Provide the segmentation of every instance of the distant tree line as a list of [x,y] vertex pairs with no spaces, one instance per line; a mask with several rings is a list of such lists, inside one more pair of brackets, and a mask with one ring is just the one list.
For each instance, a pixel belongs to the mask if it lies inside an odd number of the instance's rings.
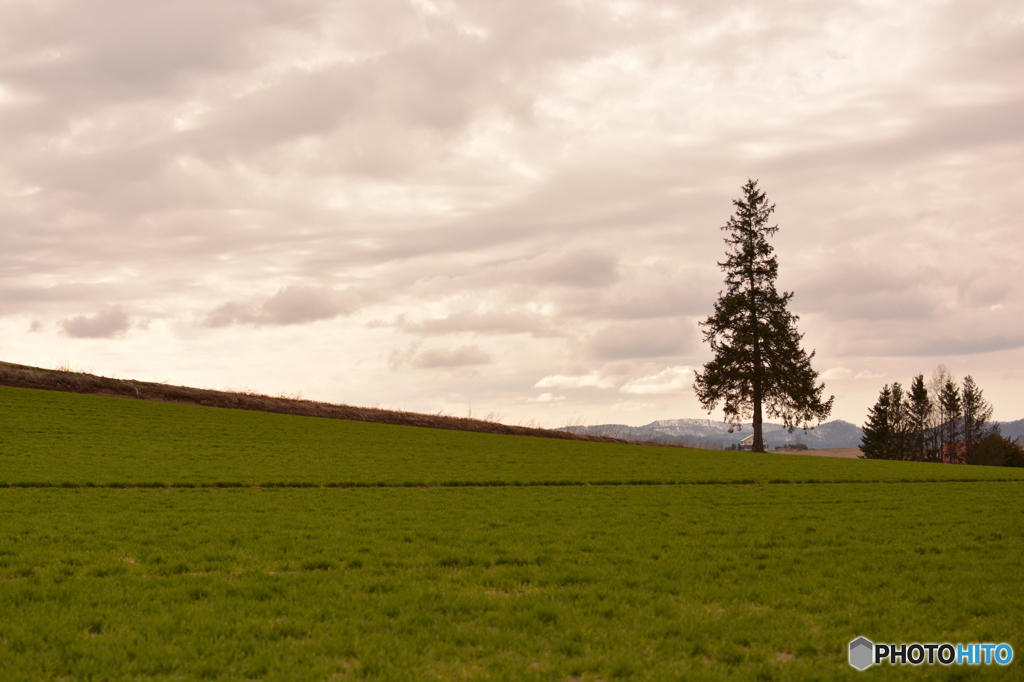
[[1024,467],[1024,447],[1014,439],[1002,436],[997,425],[989,423],[994,410],[971,376],[967,375],[959,386],[944,365],[939,365],[927,384],[922,373],[913,379],[908,390],[898,382],[884,386],[864,425],[861,449],[866,458],[896,460]]

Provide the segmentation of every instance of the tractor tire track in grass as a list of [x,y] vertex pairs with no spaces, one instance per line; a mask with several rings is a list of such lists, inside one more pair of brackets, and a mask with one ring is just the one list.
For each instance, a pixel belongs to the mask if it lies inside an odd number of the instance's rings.
[[467,481],[457,481],[436,483],[410,482],[400,484],[351,482],[322,484],[301,482],[250,484],[238,482],[220,482],[211,484],[119,483],[94,484],[31,482],[0,483],[0,489],[56,489],[153,490],[225,490],[229,489],[266,490],[345,490],[369,488],[382,489],[492,488],[535,488],[588,487],[664,487],[729,485],[750,486],[782,486],[849,485],[881,484],[887,485],[927,483],[1020,483],[1014,480],[963,478],[959,479],[865,480],[791,481],[787,480],[759,481],[597,481],[593,482],[567,481],[508,482],[496,481],[483,482]]

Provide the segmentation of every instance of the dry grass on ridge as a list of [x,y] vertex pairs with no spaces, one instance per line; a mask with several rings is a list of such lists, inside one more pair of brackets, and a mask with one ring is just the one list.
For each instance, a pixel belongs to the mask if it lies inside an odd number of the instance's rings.
[[[216,407],[387,424],[510,435],[530,436],[559,439],[627,444],[637,442],[606,436],[588,435],[538,428],[503,424],[493,421],[471,418],[334,404],[295,398],[266,396],[252,392],[223,391],[104,377],[61,369],[54,370],[0,362],[0,385],[19,388],[27,388]],[[651,445],[665,445],[660,443],[644,443]]]

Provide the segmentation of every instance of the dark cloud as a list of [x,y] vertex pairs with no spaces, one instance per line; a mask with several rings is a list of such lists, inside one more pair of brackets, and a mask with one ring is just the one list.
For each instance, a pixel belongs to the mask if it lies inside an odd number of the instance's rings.
[[543,256],[536,259],[527,280],[542,284],[551,284],[592,289],[606,286],[615,282],[619,277],[617,260],[608,254],[586,250],[551,258]]
[[[954,319],[943,324],[931,324],[923,329],[910,323],[906,326],[889,326],[873,334],[874,325],[849,330],[848,339],[828,343],[828,350],[852,356],[911,359],[916,358],[943,361],[949,358],[967,356],[981,356],[1016,350],[1024,348],[1024,332],[992,332],[980,330],[970,334],[969,325],[958,324]],[[908,368],[907,372],[919,371]]]
[[218,306],[206,314],[202,321],[202,326],[214,328],[225,327],[237,324],[256,324],[260,318],[259,310],[257,306],[234,301],[229,301]]
[[537,336],[551,336],[555,334],[550,320],[540,316],[517,311],[495,310],[483,313],[467,312],[457,312],[442,318],[429,319],[418,322],[401,321],[400,326],[404,331],[419,335],[439,335],[459,333],[470,333],[490,335],[501,334],[520,334],[525,333]]
[[477,345],[463,345],[453,349],[431,349],[423,351],[413,356],[410,363],[412,367],[420,369],[429,369],[440,368],[449,369],[488,364],[492,362],[492,357]]
[[825,313],[837,321],[856,319],[887,320],[921,320],[933,318],[941,302],[934,287],[936,283],[911,281],[893,282],[891,287],[880,286],[878,281],[873,282],[851,276],[847,278],[829,275],[827,284],[821,281],[797,289],[792,305],[794,310],[809,312]]
[[664,259],[637,263],[622,269],[619,281],[598,291],[573,291],[559,297],[562,313],[590,319],[596,318],[625,320],[637,320],[706,313],[710,314],[716,291],[722,285],[712,270]]
[[663,318],[608,325],[597,332],[587,343],[587,355],[598,360],[614,360],[628,358],[678,357],[693,350],[696,326],[677,319]]
[[349,314],[357,307],[357,295],[348,291],[337,291],[330,288],[300,285],[290,285],[282,288],[259,304],[229,301],[211,310],[201,321],[202,326],[215,328],[241,324],[260,326],[303,324]]
[[920,238],[910,233],[902,235],[891,235],[888,243],[878,243],[878,254],[862,248],[845,253],[823,254],[819,261],[806,264],[792,281],[795,294],[791,307],[798,312],[823,314],[838,322],[856,320],[903,321],[921,330],[927,321],[943,325],[956,318],[1006,302],[1012,298],[1013,282],[1024,270],[1024,264],[996,252],[987,253],[980,261],[952,250],[943,252],[932,248],[925,252],[918,248],[917,253],[908,246],[906,255],[894,262],[885,252],[886,248],[901,251],[907,243]]
[[56,96],[59,92],[72,102],[70,95],[99,104],[108,104],[112,98],[143,98],[163,94],[167,89],[190,85],[181,81],[188,76],[220,73],[255,66],[264,55],[252,34],[271,29],[284,17],[281,11],[288,4],[286,29],[300,27],[315,5],[310,2],[283,3],[272,0],[249,2],[227,0],[216,5],[190,0],[164,5],[138,4],[123,0],[101,0],[86,8],[74,2],[55,2],[45,6],[27,3],[5,11],[4,77],[39,95]]
[[73,304],[89,303],[110,299],[127,293],[115,285],[75,282],[45,286],[20,286],[16,284],[0,288],[0,303],[6,313],[36,310],[43,306],[49,307]]
[[965,355],[984,354],[1024,347],[1024,333],[989,335],[965,335],[962,330],[956,330],[948,337],[930,338],[923,341],[918,341],[911,347],[906,349],[905,355],[940,357]]
[[92,316],[77,316],[63,320],[60,324],[66,335],[75,338],[115,338],[123,335],[131,326],[131,320],[128,314],[122,307],[110,307]]

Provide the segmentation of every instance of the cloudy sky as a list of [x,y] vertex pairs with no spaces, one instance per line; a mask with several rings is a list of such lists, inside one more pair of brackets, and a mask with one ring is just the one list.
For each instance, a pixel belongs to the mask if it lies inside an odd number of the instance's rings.
[[1003,420],[1024,418],[1024,4],[1015,0],[662,2],[355,0],[0,1],[0,360],[205,387],[241,389],[419,411],[501,416],[505,422],[644,424],[655,419],[705,416],[691,391],[692,371],[710,358],[698,330],[722,286],[723,226],[747,177],[757,178],[777,209],[780,288],[796,292],[791,304],[835,404],[833,416],[860,424],[884,382],[903,381],[944,362],[958,378],[972,373]]

